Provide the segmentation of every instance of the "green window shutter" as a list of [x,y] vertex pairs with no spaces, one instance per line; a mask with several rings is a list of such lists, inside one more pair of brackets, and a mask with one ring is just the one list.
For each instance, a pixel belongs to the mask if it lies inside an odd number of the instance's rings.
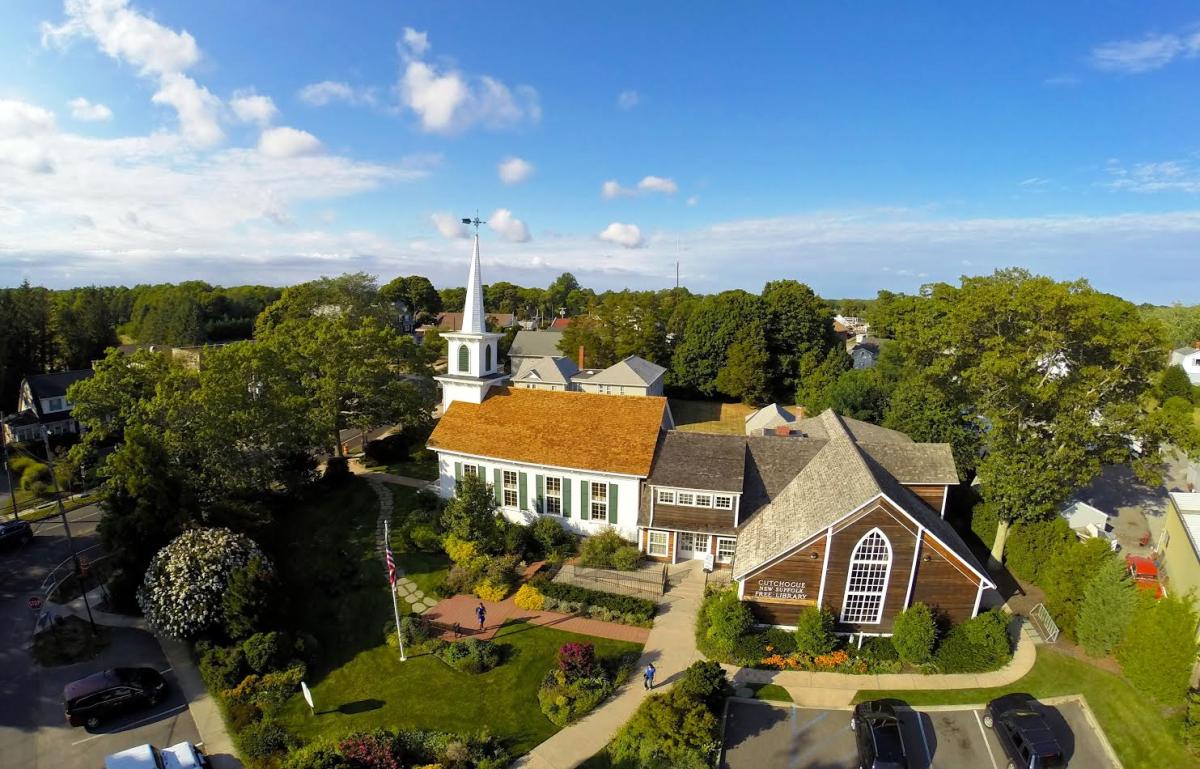
[[615,525],[617,522],[617,516],[618,486],[614,483],[608,484],[607,499],[607,514],[609,523]]
[[542,475],[535,475],[535,494],[534,511],[540,514],[544,512],[544,480]]
[[518,475],[519,503],[521,510],[528,510],[527,497],[527,474],[521,471]]
[[562,501],[562,513],[563,517],[569,518],[571,514],[571,484],[569,480],[564,478],[561,485]]
[[494,468],[494,483],[493,487],[495,500],[497,505],[503,505],[502,480],[502,470],[498,468]]
[[454,471],[456,482],[461,481],[462,475],[462,462],[455,462],[454,467]]
[[581,519],[586,521],[591,519],[590,506],[590,500],[589,485],[587,481],[580,481],[581,497]]

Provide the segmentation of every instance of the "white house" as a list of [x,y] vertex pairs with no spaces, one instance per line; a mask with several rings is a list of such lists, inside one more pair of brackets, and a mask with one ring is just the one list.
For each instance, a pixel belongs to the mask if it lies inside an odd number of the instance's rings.
[[80,426],[72,416],[73,405],[67,397],[67,391],[71,384],[94,375],[92,368],[25,377],[20,384],[17,413],[5,418],[3,427],[6,442],[16,442],[41,440],[43,429],[51,435],[60,435],[80,432]]
[[1109,517],[1107,513],[1082,501],[1075,501],[1061,511],[1059,515],[1065,519],[1072,530],[1082,538],[1104,537],[1109,528]]
[[1193,385],[1200,385],[1200,342],[1196,346],[1179,348],[1172,351],[1170,358],[1170,365],[1178,365],[1182,367]]
[[637,356],[630,356],[598,372],[582,371],[571,378],[577,390],[612,395],[622,395],[661,396],[663,392],[663,379],[667,369]]

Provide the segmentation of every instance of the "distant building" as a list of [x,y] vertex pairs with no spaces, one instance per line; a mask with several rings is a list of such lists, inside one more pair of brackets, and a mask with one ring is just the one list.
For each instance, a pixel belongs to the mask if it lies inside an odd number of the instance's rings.
[[1170,356],[1169,365],[1178,365],[1182,367],[1193,385],[1200,385],[1200,341],[1193,342],[1193,347],[1183,347],[1172,351]]
[[545,356],[547,357],[526,360],[517,375],[513,378],[512,383],[515,388],[560,391],[573,390],[572,377],[579,373],[579,369],[572,360],[563,356]]
[[521,330],[516,333],[508,353],[509,371],[515,375],[520,373],[525,365],[532,361],[547,357],[555,357],[563,355],[558,347],[563,337],[563,332],[546,330]]
[[573,319],[561,317],[553,319],[549,326],[549,330],[560,331],[565,331],[570,325]]
[[857,334],[846,342],[847,352],[851,356],[854,369],[869,369],[874,367],[878,359],[883,341],[865,334]]
[[[438,315],[437,327],[442,331],[463,331],[466,313],[460,312],[444,312]],[[515,316],[510,313],[486,313],[486,322],[499,329],[508,329],[516,326]]]
[[596,372],[582,372],[571,379],[576,389],[585,392],[613,395],[659,396],[663,394],[663,379],[667,369],[637,356],[630,356],[607,368]]
[[75,382],[91,377],[94,373],[91,368],[30,376],[22,380],[19,391],[17,413],[5,418],[4,425],[6,442],[20,442],[41,439],[43,427],[49,435],[62,435],[78,433],[80,429],[78,422],[72,416],[73,404],[67,399],[67,389]]
[[[1192,592],[1200,594],[1200,493],[1171,492],[1169,496],[1163,528],[1155,548],[1159,556],[1160,573],[1170,593],[1182,596]],[[1196,637],[1200,641],[1200,627]]]
[[791,426],[796,420],[796,416],[777,404],[772,403],[748,414],[745,418],[745,435],[765,435],[773,433],[779,426]]

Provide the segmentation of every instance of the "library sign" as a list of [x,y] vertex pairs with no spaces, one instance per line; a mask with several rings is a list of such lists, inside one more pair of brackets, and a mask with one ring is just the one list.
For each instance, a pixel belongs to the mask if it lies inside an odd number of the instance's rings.
[[803,581],[798,581],[774,579],[758,579],[754,593],[754,597],[773,601],[783,601],[801,603],[814,603],[807,592],[807,583]]

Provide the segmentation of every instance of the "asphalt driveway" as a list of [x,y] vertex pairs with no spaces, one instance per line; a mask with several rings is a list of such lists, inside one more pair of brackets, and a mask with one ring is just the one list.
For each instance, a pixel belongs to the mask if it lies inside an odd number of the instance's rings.
[[[854,736],[849,728],[850,710],[822,710],[744,700],[730,700],[725,723],[722,769],[831,769],[858,766]],[[970,708],[929,710],[900,707],[902,733],[912,769],[999,769],[1008,763],[992,731],[983,726],[981,709]],[[1068,757],[1068,766],[1083,769],[1108,769],[1114,766],[1076,701],[1042,708]]]
[[[69,555],[61,522],[49,520],[35,524],[35,538],[25,548],[0,552],[0,764],[5,769],[96,769],[103,766],[104,757],[118,750],[149,742],[161,747],[185,740],[199,742],[198,733],[156,638],[141,630],[113,628],[111,645],[95,659],[74,665],[45,669],[35,666],[28,652],[35,616],[26,603],[38,590],[49,571]],[[65,725],[61,696],[63,684],[93,672],[113,666],[148,666],[164,672],[171,690],[167,699],[155,708],[106,723],[93,733]],[[96,543],[95,528],[101,513],[94,507],[86,507],[68,514],[76,544],[80,549]]]

